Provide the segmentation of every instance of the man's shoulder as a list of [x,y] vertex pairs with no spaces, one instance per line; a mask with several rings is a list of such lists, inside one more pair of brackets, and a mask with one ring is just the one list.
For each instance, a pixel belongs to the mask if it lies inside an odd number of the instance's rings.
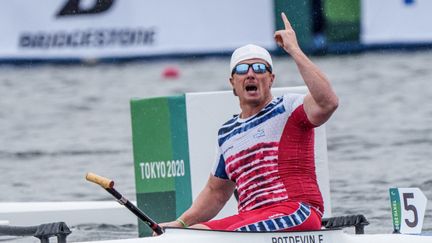
[[228,128],[233,126],[237,122],[239,114],[234,114],[231,118],[222,124],[219,129],[219,135],[222,132],[226,131]]
[[280,96],[283,101],[284,105],[287,106],[297,106],[300,104],[302,104],[305,96],[305,94],[293,93],[285,93],[284,95]]
[[307,94],[295,93],[284,93],[283,95],[279,96],[280,98],[287,99],[294,99],[303,97]]
[[239,114],[233,114],[231,118],[224,123],[223,126],[233,124],[238,120]]

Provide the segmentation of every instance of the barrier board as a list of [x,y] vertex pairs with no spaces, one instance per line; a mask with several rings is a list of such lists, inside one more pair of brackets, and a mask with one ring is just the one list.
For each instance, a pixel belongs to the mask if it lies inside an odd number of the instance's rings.
[[374,0],[362,0],[361,4],[361,26],[362,24],[361,40],[363,44],[411,44],[432,43],[432,16],[430,12],[432,8],[432,1],[428,0],[382,0],[378,1]]
[[[217,139],[217,132],[220,126],[234,115],[239,113],[238,98],[233,95],[231,91],[224,92],[190,93],[181,96],[140,99],[131,100],[133,144],[137,198],[138,206],[159,222],[171,221],[180,216],[191,204],[205,185],[216,157]],[[315,154],[317,177],[324,200],[325,212],[325,217],[331,216],[329,177],[327,162],[327,149],[325,125],[315,129]],[[216,218],[232,215],[237,212],[237,204],[233,196]],[[273,95],[277,96],[287,93],[306,93],[306,87],[293,87],[289,88],[273,88]],[[145,225],[140,223],[139,228],[141,236],[151,234]]]

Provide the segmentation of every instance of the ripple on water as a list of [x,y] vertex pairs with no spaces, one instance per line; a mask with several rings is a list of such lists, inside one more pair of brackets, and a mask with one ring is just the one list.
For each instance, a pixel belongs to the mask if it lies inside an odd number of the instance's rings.
[[79,241],[88,240],[92,241],[97,240],[120,239],[134,238],[138,237],[138,230],[137,225],[132,224],[122,225],[98,224],[81,224],[83,225],[78,225],[70,227],[72,234],[68,237],[68,241]]

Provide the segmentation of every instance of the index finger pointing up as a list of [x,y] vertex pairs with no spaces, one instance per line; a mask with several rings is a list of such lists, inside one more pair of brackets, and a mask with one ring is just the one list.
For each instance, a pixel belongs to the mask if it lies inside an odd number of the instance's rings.
[[281,15],[283,21],[285,26],[285,29],[288,30],[292,29],[290,22],[289,22],[287,17],[286,16],[284,12],[282,12]]

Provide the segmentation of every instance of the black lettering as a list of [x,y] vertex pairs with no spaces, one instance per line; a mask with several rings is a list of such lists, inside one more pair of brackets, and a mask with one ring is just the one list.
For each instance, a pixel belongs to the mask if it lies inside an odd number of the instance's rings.
[[67,2],[66,3],[56,15],[57,17],[68,16],[80,15],[97,14],[104,12],[108,10],[113,6],[114,0],[94,0],[95,2],[93,6],[91,8],[83,9],[81,5],[80,4],[80,0],[67,0]]
[[89,46],[90,44],[90,42],[91,32],[84,32],[81,37],[80,45],[81,47],[85,46]]
[[[128,29],[98,29],[94,30],[90,29],[86,30],[77,30],[69,32],[63,31],[45,33],[47,32],[24,33],[20,34],[17,45],[21,48],[42,49],[51,49],[56,48],[60,49],[65,48],[87,48],[91,47],[104,48],[114,46],[120,47],[125,46],[134,46],[149,45],[153,44],[156,33],[152,28],[146,29],[138,28],[140,29]],[[176,165],[176,174],[180,174],[180,164],[179,160]]]
[[155,31],[152,29],[148,31],[146,31],[144,32],[143,43],[144,45],[149,44],[153,44],[154,42]]
[[27,34],[22,34],[19,39],[19,47],[23,47],[25,48],[30,46],[31,42],[31,36]]
[[97,46],[101,46],[105,45],[105,41],[104,32],[102,31],[98,31],[96,34],[96,42],[95,42]]
[[312,234],[311,236],[310,234],[308,243],[315,243],[315,238]]
[[70,47],[77,47],[79,44],[78,37],[79,33],[77,32],[76,32],[69,34],[67,37],[67,46]]
[[285,236],[286,237],[272,237],[272,243],[288,243],[287,239],[289,238]]
[[318,235],[318,237],[319,243],[322,243],[323,241],[323,235],[322,234]]
[[116,33],[119,32],[115,30],[111,30],[108,35],[108,40],[106,41],[106,45],[114,45],[112,44],[116,43],[117,38],[118,34]]
[[63,47],[66,43],[66,34],[62,32],[55,34],[52,41],[52,46],[55,47]]
[[308,241],[307,242],[308,238],[305,234],[305,236],[302,236],[301,239],[301,243],[307,243]]
[[41,37],[42,35],[42,48],[47,49],[51,46],[50,45],[52,37],[51,35],[46,35],[42,34]]
[[132,43],[133,39],[133,37],[130,31],[126,29],[120,32],[120,41],[121,45],[130,45]]
[[408,199],[413,198],[414,198],[414,194],[412,193],[402,193],[404,204],[404,209],[407,211],[412,211],[413,213],[414,218],[413,221],[409,221],[408,219],[405,219],[405,223],[408,224],[406,225],[412,228],[416,227],[418,223],[418,215],[417,208],[413,205],[408,203]]
[[43,47],[44,35],[42,34],[38,34],[34,40],[34,42],[33,42],[35,47],[41,48]]

